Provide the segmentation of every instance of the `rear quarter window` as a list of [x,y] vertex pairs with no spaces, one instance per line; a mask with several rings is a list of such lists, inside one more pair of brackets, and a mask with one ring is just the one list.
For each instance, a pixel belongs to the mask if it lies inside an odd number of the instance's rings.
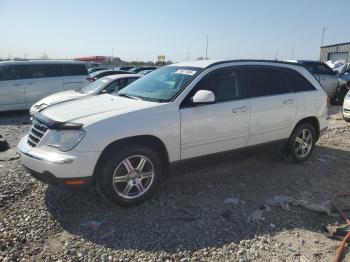
[[73,76],[84,75],[88,75],[87,69],[85,65],[81,64],[64,64],[63,67],[63,76]]
[[287,80],[292,88],[293,88],[294,92],[299,92],[316,90],[316,88],[303,76],[298,72],[294,70],[290,69],[288,69],[285,71]]

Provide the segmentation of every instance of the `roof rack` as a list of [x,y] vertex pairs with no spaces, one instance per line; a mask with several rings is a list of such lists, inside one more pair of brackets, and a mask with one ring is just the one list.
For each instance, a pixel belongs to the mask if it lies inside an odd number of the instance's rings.
[[294,62],[283,61],[279,60],[268,60],[250,59],[238,59],[234,60],[229,60],[219,61],[211,64],[206,67],[207,68],[217,65],[229,63],[238,62],[261,62],[270,63],[283,64],[299,66],[303,67],[302,65]]

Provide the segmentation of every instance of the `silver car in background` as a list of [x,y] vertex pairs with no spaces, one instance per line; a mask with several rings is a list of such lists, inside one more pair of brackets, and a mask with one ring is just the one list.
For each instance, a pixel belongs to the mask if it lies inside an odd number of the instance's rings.
[[141,77],[141,75],[133,74],[123,74],[121,75],[112,75],[101,78],[79,89],[60,92],[54,94],[44,98],[39,101],[32,106],[30,110],[30,115],[33,115],[49,106],[60,103],[68,101],[80,99],[86,97],[107,93],[111,94],[116,93],[120,90],[134,81]]
[[89,77],[85,62],[69,61],[38,60],[28,61],[12,61],[0,62],[0,111],[21,110],[28,109],[35,103],[44,97],[60,91],[77,89],[82,87],[90,82],[86,79]]
[[335,72],[326,64],[322,62],[317,61],[303,60],[297,60],[296,62],[299,64],[303,65],[308,71],[312,73],[321,84],[324,89],[329,97],[334,97],[337,91],[338,87],[344,84],[338,77],[336,72]]

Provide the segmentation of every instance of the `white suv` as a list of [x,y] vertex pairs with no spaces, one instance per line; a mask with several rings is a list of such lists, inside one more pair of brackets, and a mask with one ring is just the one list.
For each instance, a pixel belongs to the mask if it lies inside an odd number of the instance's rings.
[[270,61],[239,60],[229,61],[207,60],[181,63],[164,67],[153,72],[134,82],[115,95],[106,94],[50,106],[34,116],[33,125],[28,135],[21,139],[18,148],[21,155],[21,163],[32,175],[42,181],[53,184],[73,187],[94,186],[107,198],[120,205],[129,205],[139,203],[150,197],[159,184],[161,178],[172,165],[181,161],[229,151],[279,142],[284,155],[297,162],[305,161],[312,152],[315,143],[328,124],[327,107],[327,96],[317,80],[304,68],[295,64]]
[[12,61],[0,62],[0,111],[21,110],[28,109],[35,103],[44,97],[60,91],[71,90],[81,88],[89,83],[88,78],[89,77],[85,63],[76,61],[34,60],[30,60],[28,61]]

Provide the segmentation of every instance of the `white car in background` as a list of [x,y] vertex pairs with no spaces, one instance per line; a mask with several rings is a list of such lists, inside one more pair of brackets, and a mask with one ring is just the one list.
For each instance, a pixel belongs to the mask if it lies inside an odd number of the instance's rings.
[[120,90],[139,78],[141,77],[141,75],[133,74],[124,74],[120,75],[112,75],[101,78],[83,87],[78,89],[60,92],[46,97],[42,99],[33,105],[30,109],[30,115],[33,115],[38,112],[51,105],[73,100],[80,99],[85,97],[107,93],[116,93]]
[[319,137],[328,126],[327,103],[327,96],[320,84],[304,67],[296,64],[267,61],[241,60],[202,60],[171,65],[160,68],[127,86],[116,95],[105,94],[51,106],[34,115],[33,124],[29,133],[19,141],[18,149],[21,155],[21,163],[32,176],[44,182],[59,186],[74,187],[94,186],[107,198],[120,205],[133,205],[146,200],[155,192],[162,178],[173,165],[187,162],[192,159],[213,156],[216,154],[267,145],[274,145],[274,152],[281,152],[295,162],[302,162],[309,158]]
[[28,109],[35,103],[44,97],[60,91],[78,89],[88,84],[88,71],[84,62],[70,61],[40,60],[29,60],[27,61],[12,61],[0,62],[0,111],[21,110]]
[[[343,105],[343,117],[346,122],[350,122],[350,90],[349,90],[344,98]],[[350,80],[349,80],[346,86],[350,89]]]

